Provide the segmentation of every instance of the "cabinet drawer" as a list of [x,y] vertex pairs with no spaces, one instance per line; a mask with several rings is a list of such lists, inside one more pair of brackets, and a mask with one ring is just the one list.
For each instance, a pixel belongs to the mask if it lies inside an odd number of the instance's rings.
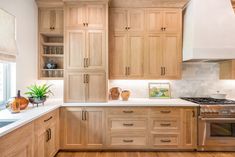
[[147,128],[147,120],[143,119],[142,120],[130,119],[110,119],[109,124],[109,128],[111,131],[118,130],[146,130]]
[[175,146],[179,145],[179,138],[178,134],[173,135],[175,134],[168,135],[164,134],[154,134],[151,139],[152,141],[152,145],[155,146]]
[[35,121],[35,127],[36,129],[39,128],[46,126],[52,123],[56,123],[55,122],[58,118],[58,110],[56,110],[54,111],[49,113],[41,117],[36,120]]
[[126,107],[124,108],[111,108],[107,110],[107,115],[110,116],[148,116],[148,112],[146,111],[149,111],[145,108],[132,108]]
[[165,118],[167,119],[163,118],[151,118],[150,122],[151,124],[151,130],[168,130],[166,131],[179,130],[180,128],[180,118]]
[[145,146],[147,143],[146,137],[111,137],[110,145],[113,146]]
[[166,108],[154,108],[150,110],[150,115],[153,117],[157,117],[155,116],[160,117],[167,117],[165,116],[170,117],[179,117],[180,115],[180,109],[176,108],[170,108],[164,107]]

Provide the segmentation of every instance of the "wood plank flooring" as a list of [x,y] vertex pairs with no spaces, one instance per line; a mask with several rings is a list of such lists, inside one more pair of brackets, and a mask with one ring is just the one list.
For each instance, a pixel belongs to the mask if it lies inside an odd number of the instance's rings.
[[56,157],[235,157],[235,152],[213,152],[59,152]]

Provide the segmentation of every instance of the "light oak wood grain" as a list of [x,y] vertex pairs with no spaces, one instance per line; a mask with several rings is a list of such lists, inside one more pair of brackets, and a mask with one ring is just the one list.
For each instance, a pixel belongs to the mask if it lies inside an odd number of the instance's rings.
[[230,60],[228,61],[224,61],[219,63],[220,67],[220,79],[225,80],[230,80],[235,79],[235,60]]
[[235,156],[235,153],[218,152],[59,152],[56,157],[91,157],[89,156],[96,157],[231,157]]

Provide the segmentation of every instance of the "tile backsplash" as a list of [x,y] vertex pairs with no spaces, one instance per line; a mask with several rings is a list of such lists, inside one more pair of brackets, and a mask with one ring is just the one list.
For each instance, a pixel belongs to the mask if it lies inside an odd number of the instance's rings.
[[182,76],[182,80],[158,80],[160,81],[154,80],[109,80],[109,88],[117,86],[123,89],[127,89],[131,91],[131,98],[148,98],[148,86],[149,82],[169,82],[171,85],[171,94],[172,98],[175,98],[187,96],[194,96],[192,97],[201,96],[208,96],[219,91],[222,93],[226,93],[228,98],[235,98],[235,80],[219,80],[219,65],[216,63],[198,63],[184,63],[183,66]]

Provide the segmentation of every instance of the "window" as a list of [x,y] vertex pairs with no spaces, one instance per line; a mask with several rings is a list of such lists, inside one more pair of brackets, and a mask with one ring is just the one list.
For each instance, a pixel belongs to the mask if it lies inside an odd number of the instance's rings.
[[15,87],[16,83],[15,76],[15,63],[0,62],[0,109],[5,108],[5,104],[9,98],[15,95]]

